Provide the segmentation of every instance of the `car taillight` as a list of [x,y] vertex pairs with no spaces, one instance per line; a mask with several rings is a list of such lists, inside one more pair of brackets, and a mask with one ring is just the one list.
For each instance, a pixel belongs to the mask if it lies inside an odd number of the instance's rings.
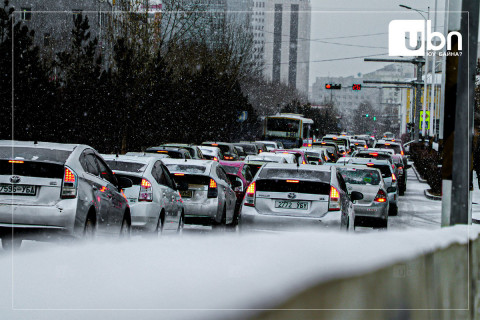
[[335,187],[331,186],[330,195],[328,211],[339,211],[340,209],[340,196],[338,191]]
[[216,198],[218,195],[217,183],[212,179],[210,179],[209,187],[208,189],[207,198]]
[[139,197],[139,201],[145,201],[149,202],[153,201],[153,191],[151,183],[146,179],[142,179],[140,187]]
[[382,203],[387,201],[387,197],[386,193],[382,190],[379,190],[374,200],[375,202],[379,202]]
[[64,199],[69,198],[75,198],[77,193],[77,177],[74,171],[68,167],[65,166],[64,171],[64,175],[62,184],[61,197],[62,198]]
[[394,173],[392,173],[392,181],[396,181],[397,179]]
[[216,157],[213,158],[214,161],[218,161],[218,158]]
[[404,151],[401,151],[401,155],[403,156],[404,155]]
[[256,182],[252,182],[248,187],[246,192],[245,199],[245,206],[249,206],[254,207],[255,205],[255,200],[256,186]]

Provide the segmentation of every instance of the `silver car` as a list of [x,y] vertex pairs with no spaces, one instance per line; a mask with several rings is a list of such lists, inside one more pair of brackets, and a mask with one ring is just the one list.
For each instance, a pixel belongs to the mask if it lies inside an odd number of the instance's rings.
[[350,164],[363,165],[370,167],[379,169],[381,171],[382,177],[387,188],[388,197],[389,203],[389,214],[394,216],[398,214],[398,205],[397,203],[399,195],[397,178],[393,170],[392,165],[389,160],[384,160],[361,158],[351,158]]
[[230,181],[224,169],[218,162],[209,160],[187,160],[165,159],[163,162],[174,176],[176,181],[183,184],[188,184],[188,189],[181,191],[181,195],[184,202],[186,223],[209,225],[216,227],[234,224],[234,217],[236,201],[236,195],[233,189],[236,185],[232,186]]
[[240,230],[279,230],[300,227],[326,227],[334,229],[353,230],[355,216],[352,201],[364,198],[361,193],[354,191],[349,195],[345,182],[335,167],[327,166],[301,165],[266,163],[259,171],[247,189],[240,213]]
[[91,237],[95,235],[129,235],[131,220],[129,204],[120,190],[131,186],[131,181],[121,178],[117,179],[100,155],[91,147],[84,145],[15,141],[0,141],[0,229],[3,248],[20,247],[22,239],[43,240],[58,236]]
[[133,184],[130,188],[125,188],[124,193],[130,204],[132,225],[133,230],[151,233],[160,234],[166,231],[172,231],[181,232],[184,225],[184,213],[183,202],[173,177],[163,163],[156,157],[143,156],[111,155],[103,155],[105,161],[114,172],[117,177],[122,177],[130,179]]
[[361,226],[379,228],[387,228],[388,222],[389,203],[387,195],[387,189],[379,169],[362,166],[346,165],[348,166],[338,166],[337,168],[346,183],[348,191],[357,191],[363,193],[363,199],[354,202],[355,216],[355,226]]

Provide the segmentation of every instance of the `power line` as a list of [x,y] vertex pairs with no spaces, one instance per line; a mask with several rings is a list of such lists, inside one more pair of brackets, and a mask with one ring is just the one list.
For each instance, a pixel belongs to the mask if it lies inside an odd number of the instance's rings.
[[[386,55],[389,53],[387,52],[383,53],[382,53],[370,55],[357,56],[349,57],[337,58],[318,60],[314,60],[306,62],[297,62],[297,64],[304,63],[324,62],[335,61],[350,60],[363,58],[370,57],[381,56]],[[277,63],[280,64],[288,64],[291,62],[283,62],[281,63]],[[264,64],[267,65],[273,65],[273,63],[268,63],[270,64]]]

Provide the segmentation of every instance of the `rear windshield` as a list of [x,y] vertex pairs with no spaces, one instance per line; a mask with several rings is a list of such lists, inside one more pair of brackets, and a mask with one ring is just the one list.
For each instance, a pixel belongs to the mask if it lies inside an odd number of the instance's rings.
[[204,144],[202,145],[209,146],[217,147],[224,153],[229,153],[230,151],[230,147],[227,145],[217,144],[213,145],[215,144]]
[[259,178],[266,179],[275,179],[273,178],[282,179],[300,179],[313,180],[317,180],[325,182],[330,183],[331,171],[324,171],[302,170],[292,169],[266,168],[260,173]]
[[222,166],[225,170],[227,174],[231,174],[236,175],[239,170],[239,167],[234,166],[230,166],[222,165]]
[[375,148],[385,149],[389,149],[394,150],[394,151],[396,154],[400,154],[401,152],[401,147],[399,145],[391,144],[381,144],[377,143],[375,146]]
[[201,174],[205,173],[207,167],[203,166],[184,164],[166,164],[166,165],[170,172],[180,172],[184,173]]
[[392,157],[390,155],[379,153],[374,154],[368,153],[359,153],[355,155],[355,157],[360,158],[373,158],[381,160],[388,160]]
[[373,168],[376,168],[380,170],[383,178],[390,178],[392,173],[389,165],[374,165]]
[[178,183],[184,182],[188,183],[190,188],[190,185],[209,185],[210,181],[210,177],[202,175],[196,175],[186,174],[182,176],[179,176],[175,175],[175,181],[180,182]]
[[64,164],[70,155],[72,151],[58,150],[54,149],[50,149],[31,147],[10,147],[2,146],[0,149],[0,159],[16,159],[38,161],[43,161],[56,162]]
[[311,194],[315,194],[328,195],[330,191],[330,184],[328,183],[309,181],[288,182],[284,179],[260,179],[256,181],[256,191],[281,192],[290,192]]
[[307,154],[306,156],[308,161],[311,162],[321,162],[320,159],[320,157],[316,156],[311,156]]
[[123,171],[130,172],[136,172],[140,173],[145,171],[147,164],[141,163],[128,162],[112,160],[105,160],[109,167],[113,170]]
[[13,175],[34,177],[43,178],[54,178],[63,179],[64,171],[64,166],[59,164],[45,162],[25,161],[22,163],[9,163],[8,160],[0,160],[0,175]]
[[257,154],[257,149],[255,145],[247,144],[236,144],[241,147],[242,147],[245,153],[252,154]]
[[247,166],[250,170],[252,174],[252,176],[255,176],[259,169],[261,168],[262,164],[245,164],[245,166]]
[[149,153],[167,154],[172,158],[177,159],[182,159],[184,158],[183,153],[182,153],[178,151],[162,150],[155,151],[157,150],[147,150],[144,152]]
[[141,185],[141,182],[143,178],[141,177],[130,175],[124,174],[120,174],[116,173],[117,178],[120,177],[122,177],[127,178],[131,180],[133,185]]
[[351,168],[347,169],[348,168],[338,168],[338,170],[344,179],[345,182],[350,184],[365,185],[379,185],[380,181],[380,176],[377,171]]
[[208,160],[216,160],[214,159],[215,157],[214,155],[210,155],[203,153],[203,157]]
[[338,145],[346,145],[346,144],[345,140],[341,139],[325,138],[323,138],[323,141],[328,142],[332,142]]

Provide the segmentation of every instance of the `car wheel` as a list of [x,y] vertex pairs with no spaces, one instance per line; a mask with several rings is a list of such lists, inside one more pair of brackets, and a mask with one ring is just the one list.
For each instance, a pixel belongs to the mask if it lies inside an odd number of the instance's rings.
[[225,205],[223,211],[221,221],[218,223],[214,221],[212,227],[214,229],[217,231],[225,231],[226,223],[226,208]]
[[83,234],[83,238],[89,240],[93,240],[95,237],[95,232],[96,232],[94,219],[93,218],[91,214],[90,213],[87,217],[84,228]]
[[5,250],[16,250],[20,249],[22,243],[22,239],[9,236],[2,238],[2,248]]
[[182,233],[183,235],[183,231],[185,223],[185,217],[183,211],[182,212],[179,223],[177,231],[177,234],[181,235]]
[[398,212],[398,208],[397,204],[391,204],[389,211],[389,215],[392,216],[397,216]]
[[124,215],[120,231],[120,237],[123,238],[130,238],[131,232],[131,224],[128,213],[126,212]]
[[157,236],[161,236],[163,234],[164,222],[165,218],[165,214],[163,210],[162,210],[159,216],[157,224],[155,231],[155,235]]

